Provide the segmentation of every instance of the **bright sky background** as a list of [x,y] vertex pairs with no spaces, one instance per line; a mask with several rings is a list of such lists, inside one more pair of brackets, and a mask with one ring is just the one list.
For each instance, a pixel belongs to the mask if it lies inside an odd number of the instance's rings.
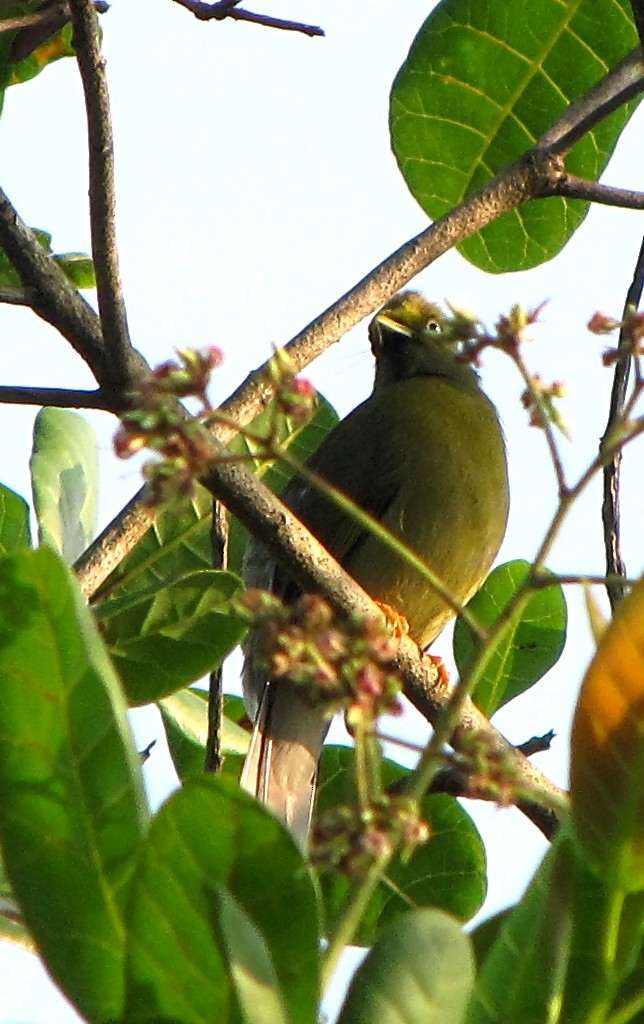
[[[216,380],[215,399],[222,399],[269,354],[271,343],[284,343],[400,244],[426,226],[426,218],[407,191],[388,146],[387,99],[393,78],[430,7],[428,0],[308,1],[258,0],[248,8],[323,25],[327,39],[312,39],[241,23],[203,24],[169,0],[116,1],[102,21],[116,137],[119,234],[124,284],[134,343],[153,364],[169,356],[176,345],[218,344],[228,357]],[[515,301],[531,307],[549,299],[526,358],[546,380],[565,379],[571,391],[564,410],[574,438],[561,446],[572,481],[593,457],[605,423],[611,374],[601,366],[602,341],[588,334],[584,325],[597,307],[619,317],[642,236],[642,217],[630,211],[594,209],[561,257],[532,272],[502,277],[486,276],[451,252],[412,282],[429,297],[465,306],[490,324]],[[55,251],[89,251],[84,108],[75,62],[65,59],[28,84],[8,91],[0,127],[0,182],[28,224],[52,231]],[[529,428],[519,402],[521,383],[501,356],[486,354],[482,377],[505,423],[511,468],[512,511],[501,560],[533,556],[554,508],[554,479],[541,433]],[[555,728],[554,749],[536,760],[563,786],[567,776],[566,746],[574,698],[592,646],[579,593],[571,595],[569,642],[560,663],[543,683],[499,714],[494,721],[514,743]],[[0,308],[0,333],[6,354],[3,384],[82,387],[93,384],[83,363],[55,333],[26,310]],[[535,829],[515,812],[468,804],[488,842],[491,875],[486,915],[518,898],[546,846]],[[64,1024],[79,1019],[30,956],[5,944],[0,950],[1,1022]],[[370,391],[371,363],[363,324],[306,372],[343,415]],[[603,572],[598,485],[587,494],[563,532],[550,565],[561,572]],[[28,459],[35,409],[0,407],[3,448],[0,479],[29,498]],[[102,452],[101,528],[140,486],[134,468],[111,457],[110,440],[115,421],[105,414],[91,414]],[[644,560],[641,525],[644,508],[640,443],[627,451],[624,472],[624,546],[630,575],[640,574]],[[604,180],[623,187],[640,188],[642,113],[637,113],[624,134]],[[160,743],[147,770],[151,801],[156,806],[173,783]],[[162,733],[154,716],[137,718],[137,739],[141,746]],[[427,735],[425,725],[411,713],[406,724],[414,739]],[[449,640],[444,637],[434,649],[450,659]]]

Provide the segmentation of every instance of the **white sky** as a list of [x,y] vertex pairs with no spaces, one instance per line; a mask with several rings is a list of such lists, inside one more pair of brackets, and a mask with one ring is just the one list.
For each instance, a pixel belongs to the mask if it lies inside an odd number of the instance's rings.
[[[271,343],[284,343],[391,251],[426,225],[425,217],[407,191],[388,147],[387,96],[394,76],[427,12],[428,0],[372,0],[246,3],[252,9],[323,25],[327,39],[312,39],[238,23],[202,24],[169,0],[115,1],[103,24],[116,138],[119,234],[125,290],[134,343],[153,364],[167,358],[175,345],[218,344],[228,355],[213,397],[222,398],[268,355]],[[597,307],[619,316],[641,239],[643,218],[634,212],[595,209],[560,258],[532,272],[496,278],[482,274],[451,252],[413,282],[432,299],[448,298],[489,322],[516,301],[531,306],[550,299],[526,357],[545,379],[566,379],[571,392],[564,408],[574,439],[561,445],[572,480],[591,460],[604,427],[611,378],[599,361],[603,343],[586,332],[585,323]],[[0,182],[27,223],[52,231],[55,251],[89,250],[83,99],[74,62],[66,59],[32,82],[8,91],[0,127]],[[483,377],[505,423],[511,467],[512,511],[501,559],[533,556],[554,507],[554,480],[541,434],[528,428],[519,403],[520,383],[500,356],[486,354]],[[499,714],[495,722],[515,743],[555,728],[556,746],[537,760],[561,785],[567,782],[566,744],[574,697],[592,649],[581,599],[572,595],[569,641],[563,658],[544,683]],[[66,344],[26,310],[0,308],[0,335],[6,350],[2,383],[68,387],[92,386],[87,370]],[[477,806],[472,810],[488,841],[490,864],[488,913],[518,898],[545,847],[535,829],[515,812]],[[78,1019],[30,956],[5,945],[0,950],[0,1023],[64,1024]],[[325,355],[306,373],[343,415],[368,393],[372,371],[363,325]],[[563,572],[602,572],[598,486],[579,505],[557,544],[550,567]],[[0,429],[5,439],[0,471],[2,482],[29,496],[27,466],[34,409],[0,407]],[[139,487],[135,470],[110,455],[111,417],[92,414],[102,450],[102,527]],[[625,458],[625,548],[630,575],[641,573],[644,557],[640,526],[644,509],[640,443]],[[604,180],[626,187],[640,188],[642,114],[638,112],[626,131]],[[171,777],[161,752],[147,769],[154,805],[167,793]],[[138,716],[137,738],[144,744],[159,732],[154,718]],[[424,736],[424,725],[411,713],[406,724],[415,739]],[[435,649],[449,660],[449,642],[444,638]]]

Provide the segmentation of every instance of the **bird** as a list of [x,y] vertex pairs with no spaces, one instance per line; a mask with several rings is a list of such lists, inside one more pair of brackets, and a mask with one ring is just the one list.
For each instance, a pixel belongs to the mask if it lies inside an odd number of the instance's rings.
[[[440,308],[415,291],[400,292],[371,319],[369,337],[376,365],[373,393],[330,431],[307,465],[396,535],[427,564],[458,604],[464,604],[477,592],[490,570],[505,536],[509,507],[508,473],[505,440],[496,407],[483,391],[477,369],[457,356]],[[282,819],[302,848],[306,850],[314,806],[319,759],[329,725],[322,709],[311,702],[302,688],[282,678],[270,681],[259,663],[257,642],[251,633],[245,643],[242,683],[247,712],[255,724],[240,783]],[[373,599],[393,610],[405,621],[410,636],[424,651],[454,615],[453,607],[429,585],[427,578],[306,481],[296,476],[281,493],[282,500]],[[250,541],[243,572],[246,584],[292,598],[299,593],[276,560],[258,542]]]

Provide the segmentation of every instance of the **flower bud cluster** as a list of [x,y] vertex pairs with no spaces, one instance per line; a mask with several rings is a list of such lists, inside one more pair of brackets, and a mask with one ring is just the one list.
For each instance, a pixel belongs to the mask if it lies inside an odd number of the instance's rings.
[[462,347],[458,359],[479,367],[481,353],[487,348],[497,348],[513,356],[518,352],[520,345],[527,340],[526,334],[527,328],[537,322],[545,304],[545,302],[533,309],[525,309],[517,304],[512,307],[509,314],[501,315],[496,324],[494,333],[486,331],[481,322],[471,313],[448,303],[451,315],[445,318],[443,325],[443,334],[449,341],[458,342]]
[[604,366],[609,366],[629,356],[636,357],[644,355],[644,312],[639,312],[631,305],[623,321],[619,321],[600,312],[595,312],[588,323],[588,330],[597,335],[608,335],[618,328],[623,331],[618,348],[604,350],[603,358]]
[[294,419],[299,425],[303,425],[310,420],[314,412],[317,393],[311,382],[306,379],[297,377],[292,359],[284,349],[277,349],[268,366],[268,374],[275,391],[275,398],[277,411]]
[[[148,484],[150,503],[155,504],[177,495],[191,495],[199,477],[207,468],[211,455],[209,435],[199,417],[207,415],[211,408],[207,395],[211,372],[222,362],[222,352],[213,346],[202,350],[181,349],[177,351],[178,361],[166,361],[136,383],[130,394],[130,408],[121,416],[121,424],[113,440],[115,454],[126,460],[145,447],[151,449],[159,458],[145,465],[143,471]],[[193,419],[186,418],[178,404],[178,399],[194,396],[202,405]]]
[[321,595],[304,594],[290,607],[274,595],[261,590],[249,590],[236,602],[240,611],[258,632],[261,657],[271,678],[289,680],[305,689],[312,703],[325,705],[329,717],[343,710],[350,725],[372,722],[380,714],[399,714],[402,710],[399,698],[402,682],[391,666],[399,642],[388,633],[386,624],[381,619],[356,616],[341,617]]
[[517,768],[512,759],[507,753],[495,747],[493,739],[483,734],[474,734],[462,738],[455,759],[468,776],[468,796],[475,798],[480,795],[488,799],[492,796],[501,807],[514,805],[520,795],[521,786]]
[[409,856],[417,846],[423,844],[430,838],[431,832],[429,825],[420,817],[417,802],[405,796],[384,796],[363,812],[349,806],[336,807],[321,815],[314,828],[311,840],[310,853],[311,863],[320,868],[333,868],[353,877],[360,877],[373,865],[386,862],[397,850],[404,856]]
[[547,422],[551,422],[561,430],[568,437],[568,428],[560,412],[555,405],[555,401],[566,397],[567,392],[566,385],[560,381],[555,381],[550,384],[546,384],[538,373],[530,377],[532,388],[524,391],[521,396],[521,402],[524,408],[528,411],[530,426],[542,429]]

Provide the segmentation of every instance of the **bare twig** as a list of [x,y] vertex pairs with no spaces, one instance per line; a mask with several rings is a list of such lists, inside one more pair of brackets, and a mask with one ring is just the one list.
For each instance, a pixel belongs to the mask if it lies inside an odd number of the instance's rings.
[[0,189],[0,245],[20,276],[25,287],[33,289],[33,300],[31,306],[40,317],[53,325],[70,343],[75,350],[88,364],[100,385],[108,380],[108,369],[99,320],[95,313],[70,282],[54,260],[49,257],[30,230],[22,220],[4,192]]
[[201,0],[174,0],[179,4],[191,12],[200,20],[207,21],[211,20],[222,21],[228,18],[235,20],[248,22],[282,30],[299,32],[310,37],[320,37],[325,35],[324,30],[316,26],[247,11],[238,7],[240,0],[218,0],[218,2],[208,3]]
[[[627,588],[626,577],[626,567],[622,556],[620,526],[620,475],[622,456],[622,449],[616,449],[603,469],[603,489],[602,518],[606,564],[606,572],[612,579],[605,585],[611,607],[613,611],[624,596]],[[608,417],[605,431],[600,442],[601,453],[623,414],[632,357],[617,360],[615,368]],[[632,282],[625,297],[624,318],[630,307],[639,307],[644,285],[644,238],[640,247]],[[623,328],[620,333],[618,348],[628,349],[630,341]]]
[[51,388],[0,386],[0,404],[10,404],[95,409],[117,412],[118,395],[107,389],[98,389],[94,391],[75,390]]
[[567,173],[555,184],[552,195],[583,200],[609,206],[640,210],[644,209],[644,193],[606,185]]
[[[208,727],[204,766],[206,771],[219,772],[222,766],[221,743],[223,712],[223,665],[220,665],[209,674]],[[227,511],[221,502],[214,500],[211,533],[213,556],[213,569],[226,569],[228,565],[229,524]]]
[[115,387],[126,387],[136,372],[137,364],[133,358],[119,268],[115,218],[114,163],[113,136],[104,60],[99,45],[98,19],[92,0],[69,0],[74,32],[74,41],[84,93],[87,116],[89,161],[89,193],[92,248],[96,277],[98,302],[111,384]]

